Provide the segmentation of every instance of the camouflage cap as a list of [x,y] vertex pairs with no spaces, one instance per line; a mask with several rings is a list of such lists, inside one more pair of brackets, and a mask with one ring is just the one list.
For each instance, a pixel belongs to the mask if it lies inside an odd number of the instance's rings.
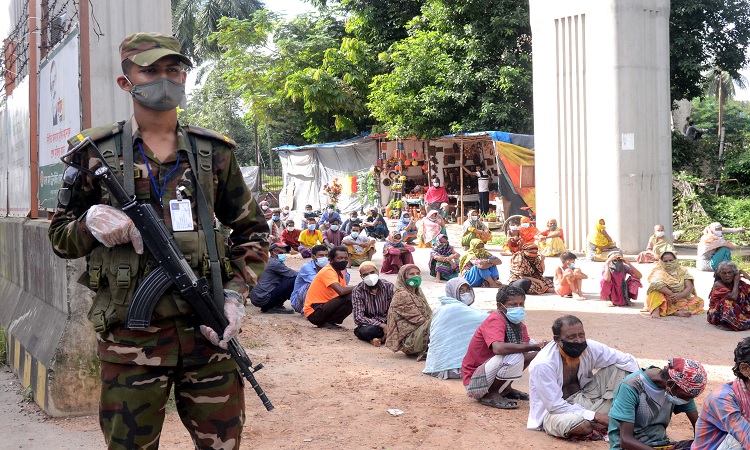
[[179,42],[176,38],[158,33],[137,32],[128,36],[121,42],[119,49],[120,49],[121,61],[128,59],[139,66],[147,66],[152,64],[159,59],[171,55],[175,55],[186,65],[192,67],[192,62],[187,57],[180,53],[180,46]]

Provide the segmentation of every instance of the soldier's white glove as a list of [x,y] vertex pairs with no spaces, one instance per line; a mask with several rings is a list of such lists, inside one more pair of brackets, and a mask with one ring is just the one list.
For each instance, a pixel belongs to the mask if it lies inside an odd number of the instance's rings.
[[135,250],[139,254],[143,254],[143,240],[138,230],[132,221],[125,213],[118,209],[107,205],[93,205],[88,210],[86,214],[85,221],[86,226],[94,237],[96,239],[107,247],[113,247],[117,245],[124,244],[131,242]]
[[242,320],[245,315],[245,308],[242,296],[236,291],[224,289],[224,295],[225,299],[224,306],[224,313],[227,320],[228,324],[220,341],[218,334],[211,328],[204,325],[199,326],[201,333],[210,341],[221,348],[226,350],[228,346],[227,342],[237,335],[241,328]]

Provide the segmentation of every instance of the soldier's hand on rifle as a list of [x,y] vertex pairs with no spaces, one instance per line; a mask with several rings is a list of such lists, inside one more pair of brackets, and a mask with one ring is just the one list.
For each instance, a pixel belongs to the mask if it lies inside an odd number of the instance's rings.
[[143,254],[143,241],[140,233],[131,220],[123,211],[108,205],[93,205],[88,210],[85,217],[85,224],[95,239],[96,239],[107,247],[112,247],[122,244],[131,243],[138,254]]
[[225,298],[224,309],[224,313],[228,323],[221,339],[213,329],[204,325],[199,326],[201,333],[210,341],[214,344],[226,350],[228,346],[227,342],[229,341],[239,333],[245,312],[244,302],[241,294],[235,291],[224,289]]

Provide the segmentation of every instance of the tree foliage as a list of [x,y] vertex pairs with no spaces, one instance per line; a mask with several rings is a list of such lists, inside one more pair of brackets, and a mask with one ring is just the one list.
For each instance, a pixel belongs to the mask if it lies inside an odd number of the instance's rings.
[[531,64],[531,43],[528,4],[524,2],[480,0],[461,1],[449,0],[428,0],[422,8],[422,15],[410,22],[408,26],[409,36],[391,46],[382,59],[388,66],[388,72],[374,77],[369,105],[374,116],[389,134],[403,136],[435,137],[443,134],[488,129],[500,129],[518,132],[530,132],[532,127]]
[[750,42],[750,0],[672,0],[670,18],[670,56],[671,78],[671,97],[673,102],[684,98],[691,99],[703,95],[703,74],[718,68],[736,80],[740,78],[739,71],[748,63],[747,52]]

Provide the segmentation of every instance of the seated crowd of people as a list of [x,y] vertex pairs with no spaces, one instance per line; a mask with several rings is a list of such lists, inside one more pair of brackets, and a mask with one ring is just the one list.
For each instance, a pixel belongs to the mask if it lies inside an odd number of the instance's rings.
[[[552,323],[552,342],[532,340],[524,323],[526,295],[551,293],[584,300],[581,283],[589,277],[576,267],[577,256],[565,248],[563,232],[552,219],[542,233],[526,220],[510,227],[506,251],[511,252],[508,285],[501,283],[497,267],[502,261],[484,248],[492,235],[472,210],[467,217],[461,244],[469,249],[462,255],[450,244],[443,221],[431,213],[417,223],[406,213],[401,215],[393,232],[376,208],[363,221],[353,212],[342,226],[340,215],[331,207],[319,217],[305,212],[306,230],[297,230],[286,212],[286,228],[272,231],[269,264],[249,298],[263,313],[301,313],[313,326],[341,330],[341,323],[352,314],[357,339],[426,361],[423,373],[443,380],[462,379],[467,396],[490,408],[517,409],[520,401],[529,401],[527,428],[561,438],[598,439],[608,436],[610,448],[750,449],[750,394],[747,383],[750,372],[750,337],[740,341],[734,354],[736,380],[721,387],[708,396],[699,410],[694,400],[707,386],[707,374],[700,362],[684,357],[670,358],[664,366],[640,368],[633,356],[586,337],[583,321],[569,314]],[[708,322],[728,330],[750,330],[750,276],[729,260],[731,243],[722,239],[721,224],[711,224],[704,231],[698,256],[715,276],[709,299]],[[654,263],[643,307],[654,319],[666,316],[686,317],[703,313],[703,300],[696,295],[693,276],[677,262],[672,242],[664,236],[664,227],[657,225],[645,251],[638,256],[639,263]],[[587,257],[603,262],[600,297],[615,306],[627,306],[637,298],[643,276],[623,255],[606,232],[605,220],[600,219],[590,237]],[[433,312],[421,287],[423,274],[414,261],[414,245],[431,247],[428,267],[436,281],[447,280],[438,308]],[[672,416],[684,412],[695,430],[694,440],[674,442],[666,434]],[[473,307],[476,286],[496,288],[496,309],[488,312]],[[297,272],[285,265],[286,255],[294,250],[309,258]],[[559,255],[560,263],[552,277],[545,276],[545,257]],[[513,381],[520,379],[525,369],[529,375],[529,394],[513,388]],[[380,270],[372,260],[377,239],[384,240]],[[352,286],[347,269],[357,265],[362,282]],[[395,284],[383,279],[379,274],[396,274]],[[272,211],[271,222],[281,221],[282,211]],[[282,306],[289,299],[292,309]]]

